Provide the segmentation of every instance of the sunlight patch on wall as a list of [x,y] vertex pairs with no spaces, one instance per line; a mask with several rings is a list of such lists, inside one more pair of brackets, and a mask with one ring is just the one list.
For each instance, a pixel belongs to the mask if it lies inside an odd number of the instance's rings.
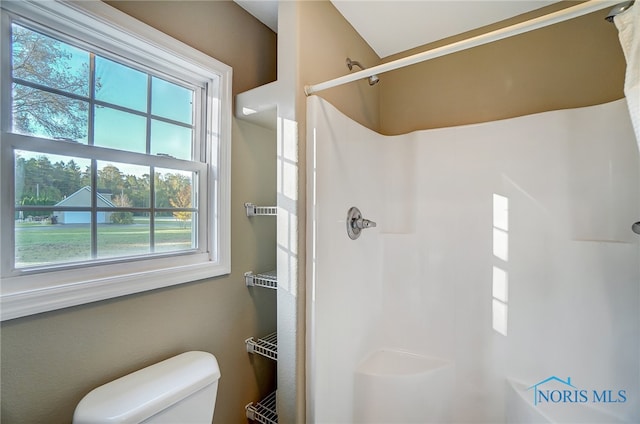
[[508,231],[509,217],[508,198],[497,194],[493,194],[493,255],[500,260],[500,266],[493,265],[492,282],[492,324],[495,331],[507,337],[508,309],[508,272],[504,269],[508,260]]

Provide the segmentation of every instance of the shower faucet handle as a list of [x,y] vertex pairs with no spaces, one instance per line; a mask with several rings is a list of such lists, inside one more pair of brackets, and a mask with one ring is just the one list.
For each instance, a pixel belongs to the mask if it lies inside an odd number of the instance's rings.
[[376,222],[361,218],[352,221],[352,226],[354,226],[360,229],[370,228],[372,227],[376,227]]
[[351,207],[348,212],[347,217],[346,224],[348,236],[353,240],[357,239],[363,229],[375,227],[377,226],[376,222],[363,218],[360,210],[356,207]]

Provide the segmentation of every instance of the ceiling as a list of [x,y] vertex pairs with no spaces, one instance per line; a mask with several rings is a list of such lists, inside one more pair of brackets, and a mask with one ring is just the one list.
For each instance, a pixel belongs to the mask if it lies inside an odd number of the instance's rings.
[[[331,0],[338,10],[381,58],[493,23],[549,5],[559,0],[411,0],[407,1],[389,0]],[[233,0],[277,33],[277,8],[278,0]]]

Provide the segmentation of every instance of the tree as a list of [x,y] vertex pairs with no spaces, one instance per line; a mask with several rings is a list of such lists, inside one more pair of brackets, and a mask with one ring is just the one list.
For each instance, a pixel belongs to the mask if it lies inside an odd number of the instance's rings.
[[[134,218],[132,212],[126,212],[113,212],[110,218],[111,222],[117,224],[134,224]],[[121,195],[117,195],[112,199],[112,203],[119,207],[132,207],[131,202],[125,193]]]
[[[191,189],[191,185],[186,185],[177,193],[173,199],[169,199],[171,205],[176,208],[189,208],[192,204]],[[177,211],[172,213],[174,217],[182,222],[185,227],[188,221],[191,220],[192,212],[186,211]]]
[[74,193],[82,187],[83,187],[81,179],[80,168],[72,158],[69,162],[58,161],[53,166],[52,172],[49,177],[49,183],[58,190],[63,198]]
[[156,206],[160,208],[168,208],[172,207],[172,199],[175,201],[178,197],[180,192],[186,187],[191,187],[191,179],[182,174],[176,173],[157,173],[154,175],[155,193],[156,198],[155,201]]
[[86,53],[87,61],[78,66],[74,48],[69,45],[13,23],[12,28],[12,50],[13,78],[18,80],[13,85],[13,115],[15,130],[25,133],[40,134],[54,138],[74,140],[82,140],[87,138],[87,128],[88,106],[86,102],[29,86],[20,80],[57,89],[65,92],[87,96],[89,91],[89,78],[88,53]]
[[150,197],[150,178],[149,174],[145,174],[140,177],[136,177],[135,175],[126,175],[126,181],[125,186],[128,190],[126,191],[134,207],[138,207],[145,208],[149,207]]
[[67,196],[75,192],[84,186],[82,179],[80,166],[72,159],[67,164],[63,164],[64,168],[64,172],[65,190],[63,192],[65,196]]
[[33,157],[26,160],[22,157],[18,157],[16,162],[16,200],[19,204],[23,204],[23,199],[28,198],[36,203],[29,203],[35,205],[39,204],[43,205],[49,203],[38,203],[39,199],[57,202],[63,198],[68,193],[62,193],[60,189],[55,186],[55,182],[53,177],[56,168],[45,155],[35,158]]
[[105,189],[111,191],[111,193],[120,193],[124,188],[125,184],[125,179],[123,174],[116,166],[109,164],[98,170],[98,187],[101,189]]

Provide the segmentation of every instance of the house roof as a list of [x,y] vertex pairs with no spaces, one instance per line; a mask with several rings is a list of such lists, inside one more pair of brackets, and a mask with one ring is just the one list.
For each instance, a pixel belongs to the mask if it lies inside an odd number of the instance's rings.
[[[54,206],[91,206],[91,194],[92,190],[90,186],[84,186],[75,192],[59,202]],[[111,207],[115,208],[117,206],[104,196],[98,192],[97,195],[97,207]]]

